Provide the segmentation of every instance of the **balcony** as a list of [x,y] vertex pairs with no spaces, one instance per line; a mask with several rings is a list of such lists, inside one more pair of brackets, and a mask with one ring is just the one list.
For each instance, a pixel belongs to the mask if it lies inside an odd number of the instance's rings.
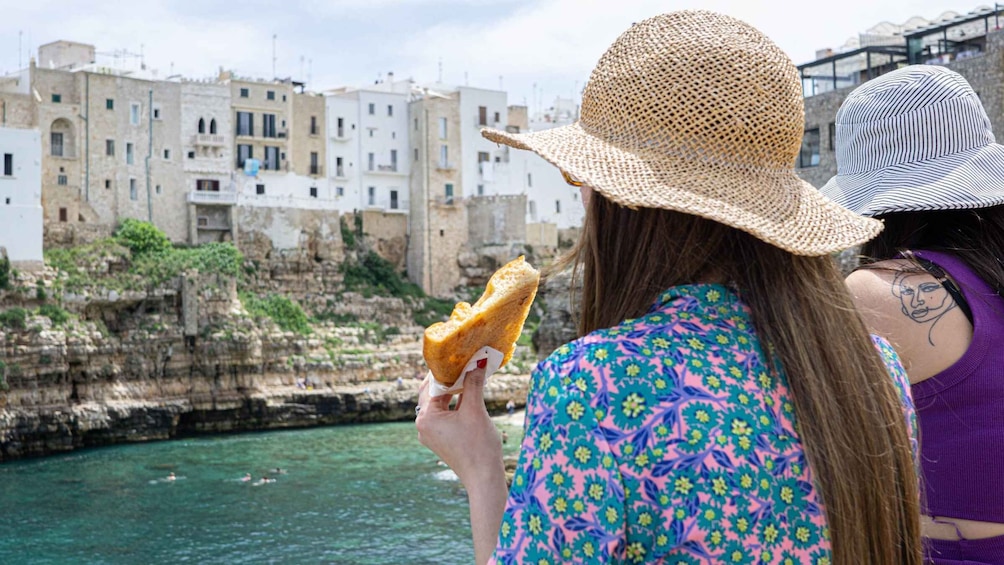
[[334,176],[331,178],[340,179],[347,179],[346,170],[344,166],[336,166]]
[[455,164],[447,161],[438,161],[435,166],[439,170],[455,170],[456,168]]
[[496,129],[501,129],[501,122],[494,120],[494,117],[487,117],[483,119],[479,114],[474,117],[474,122],[475,128],[480,130],[482,128],[490,127]]
[[330,136],[332,140],[338,142],[342,142],[349,141],[352,137],[349,133],[345,128],[338,128],[332,130],[332,135]]
[[191,204],[214,205],[222,205],[229,206],[236,205],[237,201],[237,193],[232,191],[202,191],[194,190],[188,192],[187,198],[187,202]]
[[434,198],[433,203],[439,206],[457,206],[461,205],[464,201],[463,197],[455,196],[451,196],[439,195]]
[[309,168],[309,176],[324,176],[324,167],[321,165],[311,165]]
[[406,174],[400,171],[399,172],[399,167],[395,164],[391,164],[389,165],[378,165],[374,168],[366,170],[368,174],[393,175],[402,175]]
[[225,136],[218,134],[194,134],[192,140],[192,144],[196,146],[217,147],[222,147],[226,145],[226,140]]

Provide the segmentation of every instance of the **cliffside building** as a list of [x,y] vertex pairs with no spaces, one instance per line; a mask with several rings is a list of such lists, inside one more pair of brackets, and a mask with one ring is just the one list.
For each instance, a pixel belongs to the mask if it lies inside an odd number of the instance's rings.
[[42,266],[43,217],[41,202],[41,139],[38,129],[20,129],[0,127],[0,203],[0,247],[5,247],[8,259],[15,265],[22,269]]

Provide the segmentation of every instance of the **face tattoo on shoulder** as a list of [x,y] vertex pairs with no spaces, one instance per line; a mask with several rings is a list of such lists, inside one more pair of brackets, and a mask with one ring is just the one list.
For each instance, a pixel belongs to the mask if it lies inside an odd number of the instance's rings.
[[933,346],[932,334],[934,327],[941,318],[956,305],[943,285],[935,281],[923,280],[927,272],[899,271],[893,280],[891,290],[892,294],[901,300],[902,313],[915,322],[921,324],[930,324],[928,335],[928,341]]

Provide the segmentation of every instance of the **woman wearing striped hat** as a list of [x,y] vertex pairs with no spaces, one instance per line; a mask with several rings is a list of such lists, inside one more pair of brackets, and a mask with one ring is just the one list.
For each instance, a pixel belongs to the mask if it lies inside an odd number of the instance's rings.
[[854,211],[885,220],[883,233],[863,247],[865,266],[846,279],[869,326],[895,346],[909,375],[920,426],[923,531],[931,560],[939,564],[1004,563],[1004,347],[1004,179],[1004,147],[995,143],[990,122],[976,93],[960,75],[942,67],[917,65],[903,68],[861,85],[849,95],[838,112],[836,122],[837,175],[822,189],[825,194]]
[[800,74],[785,54],[759,31],[736,19],[704,10],[661,15],[633,25],[603,55],[584,90],[580,122],[565,127],[519,134],[483,129],[485,137],[515,148],[534,151],[560,169],[569,183],[582,189],[587,211],[583,234],[574,253],[583,285],[579,338],[559,348],[533,371],[525,434],[511,491],[506,491],[500,441],[482,402],[483,373],[469,373],[459,408],[450,411],[448,397],[419,396],[418,437],[457,473],[468,493],[477,563],[819,563],[887,565],[920,563],[919,506],[910,428],[912,417],[904,371],[890,345],[870,337],[829,254],[872,238],[882,225],[837,206],[795,175],[793,168],[805,126]]

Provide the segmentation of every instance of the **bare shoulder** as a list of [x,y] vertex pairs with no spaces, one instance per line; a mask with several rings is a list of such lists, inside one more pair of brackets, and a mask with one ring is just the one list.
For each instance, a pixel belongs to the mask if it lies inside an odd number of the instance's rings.
[[962,357],[971,342],[972,326],[952,297],[936,278],[904,260],[891,260],[872,264],[869,268],[857,270],[847,277],[846,282],[861,315],[871,331],[887,339],[894,347],[901,358],[911,381],[915,383],[931,377],[946,369]]

